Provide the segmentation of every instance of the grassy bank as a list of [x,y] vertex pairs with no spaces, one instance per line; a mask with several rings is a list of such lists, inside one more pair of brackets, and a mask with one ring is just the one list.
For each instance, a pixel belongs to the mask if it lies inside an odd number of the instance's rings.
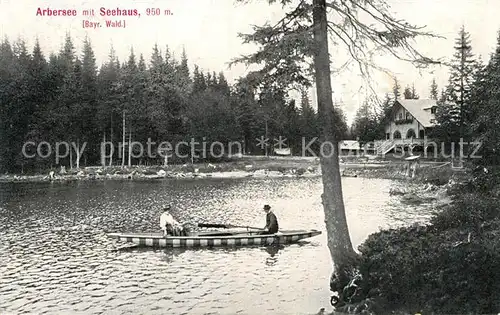
[[[362,257],[358,275],[352,285],[345,289],[347,293],[338,307],[341,311],[355,313],[364,313],[386,314],[392,311],[409,314],[421,313],[430,314],[473,314],[498,313],[500,309],[500,222],[500,210],[498,206],[500,199],[500,171],[489,169],[485,172],[482,168],[474,173],[459,173],[451,174],[447,182],[456,182],[447,188],[453,202],[442,206],[429,224],[386,230],[373,234],[359,247]],[[422,173],[420,180],[440,181],[444,183],[447,174],[443,172],[428,173],[428,178]]]

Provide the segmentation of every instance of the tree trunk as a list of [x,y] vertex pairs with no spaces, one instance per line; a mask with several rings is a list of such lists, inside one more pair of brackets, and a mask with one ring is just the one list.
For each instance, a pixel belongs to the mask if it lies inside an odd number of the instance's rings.
[[[110,136],[110,141],[113,148],[113,121],[112,117],[113,117],[111,114],[111,119]],[[112,150],[112,154],[110,154],[109,162],[109,166],[112,166],[113,155],[114,153],[114,147]]]
[[106,151],[106,141],[105,130],[104,128],[103,138],[103,142],[104,152],[101,152],[101,166],[104,167],[106,166],[106,157],[105,159]]
[[131,157],[132,153],[131,138],[131,130],[129,130],[128,148],[128,166],[130,169],[131,165]]
[[[265,139],[268,139],[268,123],[267,118],[266,116],[265,125]],[[267,158],[268,154],[268,148],[267,141],[263,144],[265,144],[265,155]]]
[[80,155],[79,151],[80,153],[79,148],[79,138],[77,141],[77,149],[76,164],[76,168],[79,169],[80,167]]
[[73,148],[71,145],[70,150],[69,154],[70,152],[70,168],[72,171],[73,167]]
[[350,280],[352,273],[356,268],[358,255],[353,249],[349,233],[344,206],[339,163],[337,134],[333,121],[336,114],[333,110],[330,64],[328,45],[328,37],[326,7],[325,0],[313,0],[313,7],[314,37],[315,47],[314,63],[318,106],[318,114],[320,121],[320,137],[321,141],[320,160],[322,175],[323,189],[322,202],[324,207],[328,244],[334,268],[330,284],[331,290],[340,293]]
[[125,126],[125,111],[123,111],[122,128],[122,166],[121,164],[122,168],[125,166],[125,142],[126,134],[125,136],[126,131]]

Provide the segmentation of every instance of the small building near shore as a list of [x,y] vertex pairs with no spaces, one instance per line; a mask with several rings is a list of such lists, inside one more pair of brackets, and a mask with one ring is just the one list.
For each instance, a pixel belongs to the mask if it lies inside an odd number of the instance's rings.
[[275,149],[273,150],[275,155],[280,156],[288,156],[292,155],[291,149],[289,148],[282,148],[280,149]]
[[360,154],[361,148],[359,141],[353,140],[343,140],[339,142],[339,154],[343,156],[349,156],[349,155],[353,156],[357,156]]

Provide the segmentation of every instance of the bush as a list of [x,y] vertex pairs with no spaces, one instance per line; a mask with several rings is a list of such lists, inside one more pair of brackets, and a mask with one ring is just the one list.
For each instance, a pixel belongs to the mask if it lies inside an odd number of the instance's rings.
[[447,184],[454,174],[453,170],[447,166],[446,167],[436,168],[424,167],[417,169],[415,180],[425,183],[429,183],[434,185],[441,186]]
[[[442,231],[428,226],[426,227],[415,227],[384,231],[370,236],[360,248],[363,258],[360,269],[363,279],[362,286],[363,298],[373,299],[387,311],[403,307],[405,311],[414,312],[462,313],[497,313],[500,309],[500,275],[497,271],[500,267],[500,239],[493,233],[475,235],[469,240],[469,234],[465,231],[458,229]],[[496,221],[496,228],[500,227],[500,222]]]
[[373,301],[387,313],[388,310],[402,309],[406,312],[447,313],[500,313],[500,235],[500,215],[498,190],[483,191],[483,185],[491,185],[499,180],[494,176],[490,175],[475,176],[464,185],[456,185],[454,202],[432,218],[429,225],[408,227],[383,231],[371,235],[359,248],[362,254],[360,270],[363,280],[354,301],[359,303],[365,300]]
[[438,214],[431,219],[434,228],[439,230],[454,229],[452,228],[472,229],[476,232],[480,231],[483,224],[500,217],[500,211],[497,198],[492,198],[484,194],[465,193],[451,205],[445,207],[443,211]]

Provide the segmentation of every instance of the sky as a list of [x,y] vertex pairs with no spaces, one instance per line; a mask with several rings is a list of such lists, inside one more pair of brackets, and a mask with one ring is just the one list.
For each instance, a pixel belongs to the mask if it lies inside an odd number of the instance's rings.
[[[0,0],[0,36],[14,40],[20,37],[26,40],[30,49],[38,37],[44,53],[59,51],[67,31],[74,38],[77,49],[81,50],[83,38],[89,36],[99,65],[106,60],[112,45],[121,61],[126,59],[132,46],[136,55],[143,53],[147,61],[156,42],[163,51],[167,45],[178,57],[184,48],[187,53],[191,69],[195,63],[205,71],[223,71],[231,83],[252,69],[240,64],[229,68],[228,62],[241,55],[255,51],[256,46],[243,44],[237,33],[249,33],[252,26],[275,21],[282,17],[284,11],[278,5],[270,6],[263,0],[255,0],[247,4],[238,3],[234,0],[87,0]],[[462,24],[471,35],[473,53],[487,61],[495,48],[500,24],[498,17],[498,7],[500,0],[387,0],[391,12],[397,17],[419,26],[426,26],[426,30],[446,38],[419,40],[415,46],[426,55],[436,58],[451,58],[455,39]],[[356,72],[348,69],[339,74],[332,75],[333,95],[334,101],[341,105],[350,123],[358,107],[369,93],[373,90],[380,96],[392,90],[393,78],[386,74],[374,72],[369,83]],[[441,89],[448,81],[448,70],[443,66],[437,66],[425,71],[419,71],[409,64],[387,56],[379,61],[398,78],[402,86],[414,84],[420,98],[428,98],[430,83],[434,77]],[[105,26],[95,29],[83,27],[84,20],[104,24],[104,19],[117,20],[122,18],[105,18],[97,15],[100,7],[108,9],[138,9],[142,16],[125,18],[126,28],[109,28]],[[77,17],[49,16],[36,16],[37,8],[46,9],[77,9]],[[334,68],[346,59],[346,47],[332,45],[330,50]],[[171,15],[147,16],[147,8],[160,9],[161,14],[170,9]],[[84,17],[81,12],[86,9],[94,9],[96,17]],[[311,98],[315,102],[315,91],[311,88]]]

